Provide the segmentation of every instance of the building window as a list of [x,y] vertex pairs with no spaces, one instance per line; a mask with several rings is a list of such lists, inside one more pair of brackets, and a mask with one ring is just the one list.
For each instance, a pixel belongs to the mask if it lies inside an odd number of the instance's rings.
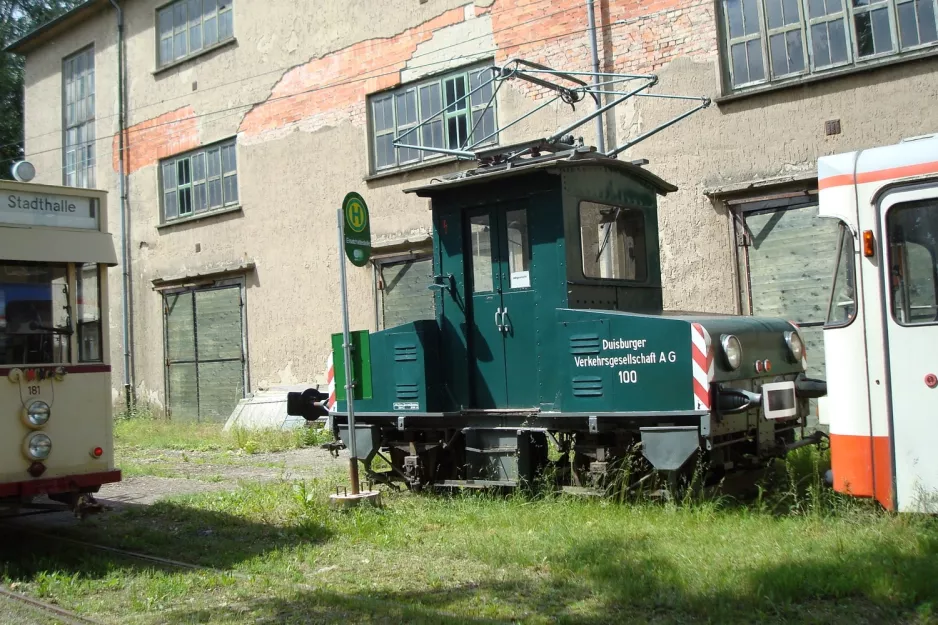
[[163,66],[196,54],[201,51],[233,37],[233,19],[232,0],[179,0],[158,10],[157,16],[159,39],[159,66]]
[[65,127],[63,142],[64,146],[64,184],[73,187],[93,188],[95,184],[95,88],[94,48],[89,48],[63,60],[64,115]]
[[231,140],[168,159],[161,163],[163,223],[239,204],[235,141]]
[[[493,96],[493,84],[487,84],[492,75],[490,66],[466,69],[436,77],[432,79],[405,85],[393,91],[380,93],[369,98],[369,111],[372,136],[372,171],[381,171],[431,160],[442,154],[411,148],[394,148],[395,137],[400,137],[402,142],[411,145],[453,150],[464,149],[475,143],[490,144],[497,142],[497,126],[494,100],[491,107],[486,108]],[[464,98],[471,93],[468,103]]]
[[734,89],[773,82],[779,82],[840,67],[862,65],[873,59],[888,58],[925,47],[938,46],[938,0],[722,0],[722,17],[726,48],[725,61],[730,83]]

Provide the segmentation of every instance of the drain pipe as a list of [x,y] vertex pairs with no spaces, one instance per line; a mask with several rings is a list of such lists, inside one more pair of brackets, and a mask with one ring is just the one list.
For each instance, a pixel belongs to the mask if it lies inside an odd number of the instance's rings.
[[[590,42],[594,77],[593,81],[594,89],[603,90],[598,84],[602,81],[598,75],[600,68],[598,53],[596,26],[594,4],[594,0],[586,0],[590,35]],[[605,154],[604,125],[604,115],[600,114],[595,119],[597,138],[597,149],[600,154]],[[596,96],[595,100],[597,109],[602,108],[602,97]]]
[[122,307],[123,381],[126,409],[131,410],[133,406],[132,351],[130,343],[130,311],[129,294],[130,284],[129,259],[127,237],[127,201],[125,155],[125,135],[126,121],[125,117],[124,56],[124,17],[122,9],[117,0],[109,0],[117,11],[118,21],[118,108],[119,132],[119,185],[120,207],[120,234],[122,265]]

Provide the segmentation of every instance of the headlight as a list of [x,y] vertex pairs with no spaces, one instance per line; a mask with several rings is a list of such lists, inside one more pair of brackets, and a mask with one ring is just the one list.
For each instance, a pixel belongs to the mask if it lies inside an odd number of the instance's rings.
[[726,363],[731,370],[737,369],[742,361],[742,349],[741,344],[738,338],[732,335],[724,335],[721,339],[721,343]]
[[34,401],[26,408],[26,421],[28,426],[32,428],[40,428],[46,425],[51,415],[51,411],[49,405],[42,401]]
[[785,332],[785,339],[792,357],[796,363],[800,363],[804,355],[804,345],[798,333],[791,331]]
[[30,460],[39,461],[47,459],[51,453],[52,447],[52,442],[49,436],[43,433],[33,433],[26,439],[24,451]]

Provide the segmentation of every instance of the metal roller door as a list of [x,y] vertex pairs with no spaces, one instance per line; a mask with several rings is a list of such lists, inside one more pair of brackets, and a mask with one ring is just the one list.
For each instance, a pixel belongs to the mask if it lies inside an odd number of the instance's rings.
[[742,215],[746,229],[741,237],[740,260],[741,291],[743,298],[743,311],[756,316],[780,317],[800,324],[808,355],[808,377],[826,378],[822,329],[826,316],[835,261],[838,226],[835,220],[819,218],[817,204],[803,202],[799,205],[765,209],[746,210]]
[[170,417],[179,420],[206,422],[224,422],[244,394],[244,363],[241,289],[238,285],[165,294],[164,299],[168,412]]

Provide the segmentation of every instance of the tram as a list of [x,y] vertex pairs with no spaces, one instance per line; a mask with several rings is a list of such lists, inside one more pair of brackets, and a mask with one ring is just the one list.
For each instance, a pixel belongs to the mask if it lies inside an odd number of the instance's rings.
[[[24,508],[67,506],[79,515],[98,509],[93,495],[103,484],[121,481],[121,472],[115,468],[112,438],[112,406],[108,340],[107,267],[117,265],[115,247],[107,230],[106,193],[101,191],[2,181],[0,185],[0,513],[9,514]],[[54,503],[42,503],[37,499],[46,494]]]
[[819,215],[839,220],[841,225],[828,317],[824,330],[828,394],[820,403],[822,422],[829,425],[833,485],[836,491],[877,500],[886,509],[904,512],[938,513],[938,358],[938,134],[906,140],[899,144],[819,158]]

